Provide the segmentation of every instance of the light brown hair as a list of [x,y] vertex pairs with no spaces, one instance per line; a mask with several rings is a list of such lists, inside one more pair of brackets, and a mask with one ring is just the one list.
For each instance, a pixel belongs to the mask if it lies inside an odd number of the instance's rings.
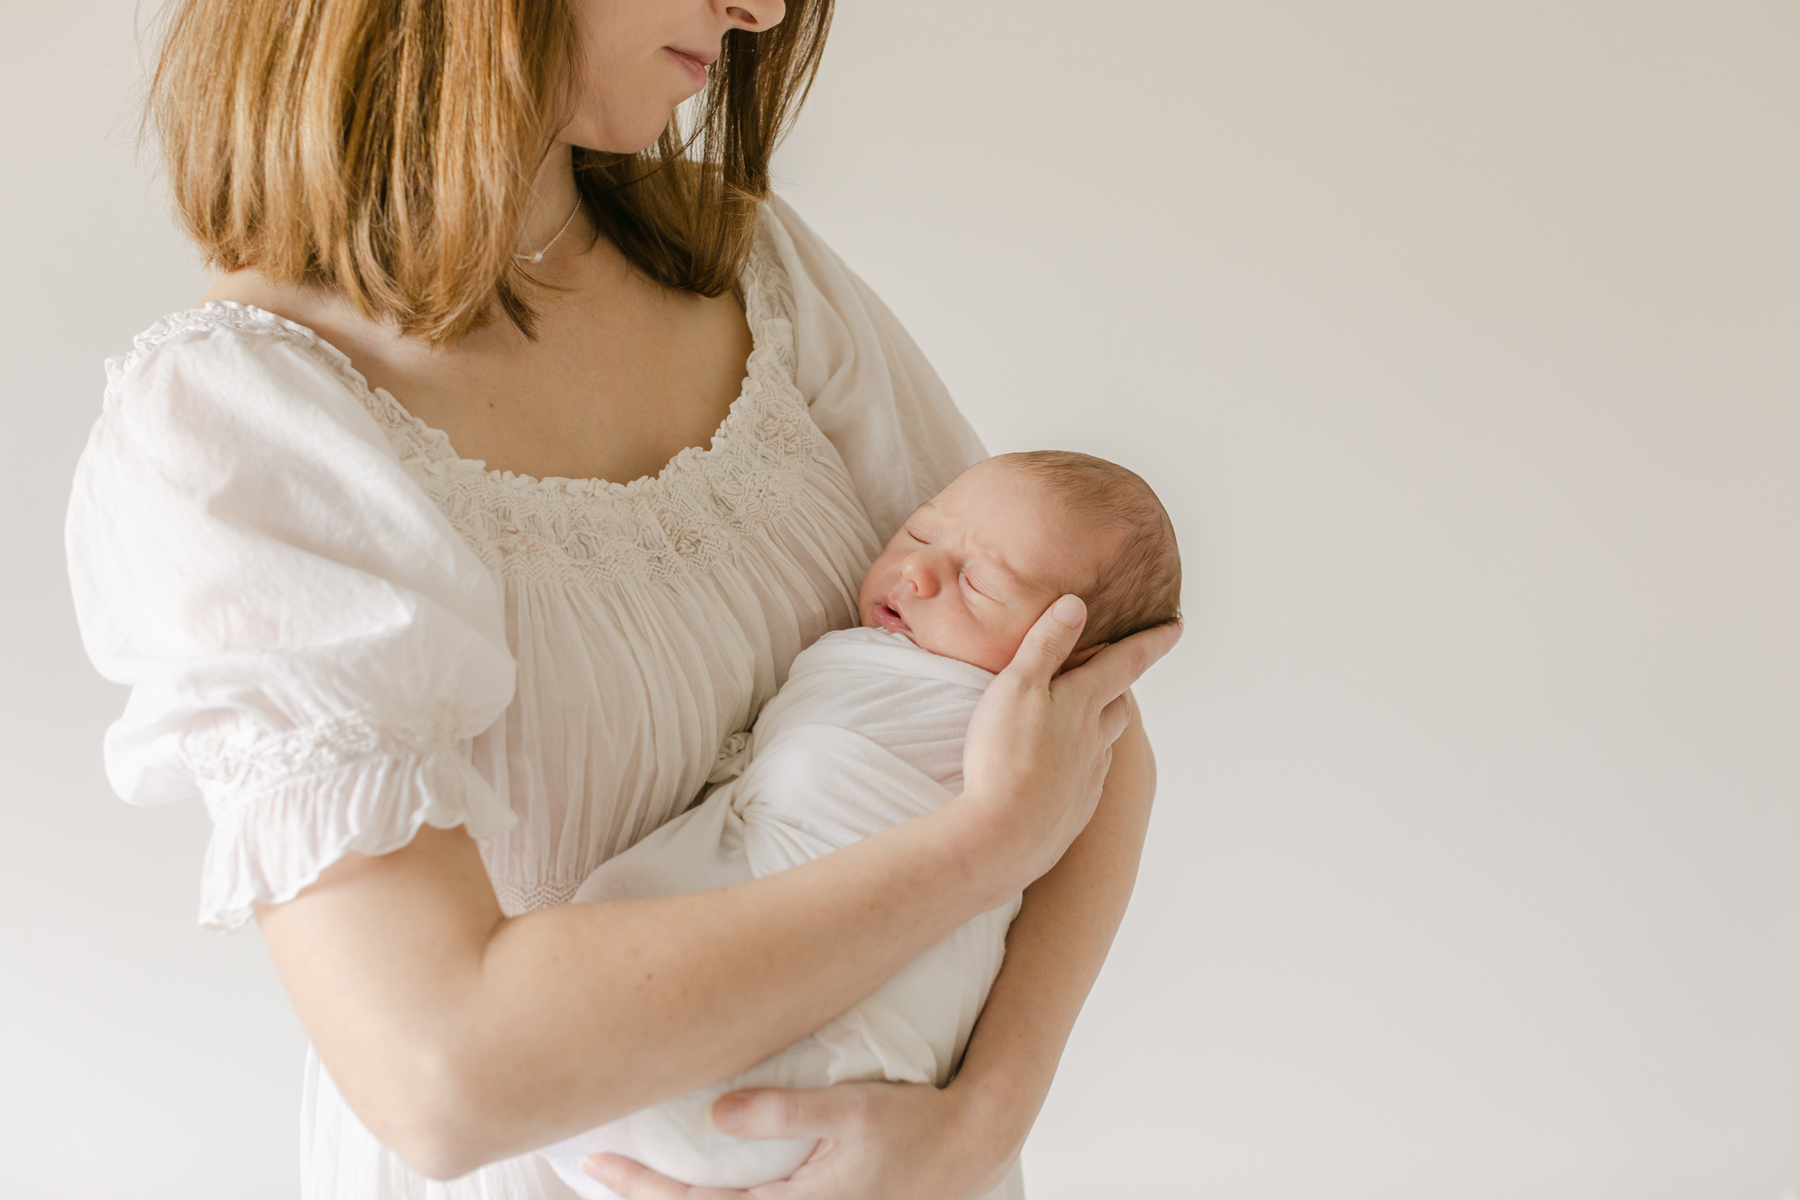
[[[454,341],[490,319],[496,306],[529,335],[534,330],[526,279],[512,255],[536,170],[559,124],[559,106],[574,67],[574,35],[569,0],[174,0],[150,89],[145,119],[158,136],[177,216],[214,269],[253,267],[280,283],[316,283],[339,293],[362,313],[439,344]],[[673,118],[656,145],[638,155],[576,151],[576,181],[600,228],[641,272],[668,286],[714,297],[733,287],[752,242],[758,202],[769,193],[769,157],[812,82],[830,20],[833,0],[790,0],[785,20],[767,32],[727,32],[690,132]]]
[[1180,619],[1181,563],[1173,526],[1158,496],[1140,476],[1122,466],[1088,454],[1065,451],[1032,451],[999,456],[999,461],[1033,476],[1078,519],[1093,521],[1119,535],[1118,545],[1099,567],[1095,578],[1079,591],[1090,612],[1078,648],[1116,641],[1130,633]]

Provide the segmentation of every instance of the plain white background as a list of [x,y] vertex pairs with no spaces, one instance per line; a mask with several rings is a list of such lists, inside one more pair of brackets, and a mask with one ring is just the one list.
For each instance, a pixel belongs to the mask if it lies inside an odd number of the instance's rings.
[[[1026,1155],[1033,1200],[1140,1197],[1540,1200],[1774,1200],[1800,1185],[1800,92],[1800,5],[1772,0],[1077,4],[1067,0],[844,0],[822,77],[778,170],[784,191],[909,324],[993,450],[1074,446],[1131,464],[1165,496],[1186,550],[1188,639],[1141,689],[1164,781],[1136,898]],[[0,1193],[25,1200],[249,1200],[293,1195],[301,1036],[254,933],[223,939],[192,927],[204,813],[132,810],[109,797],[98,739],[124,698],[86,667],[69,612],[59,529],[69,476],[99,402],[102,358],[207,285],[129,143],[139,71],[132,0],[7,4],[0,41],[0,226],[6,454],[0,636]]]

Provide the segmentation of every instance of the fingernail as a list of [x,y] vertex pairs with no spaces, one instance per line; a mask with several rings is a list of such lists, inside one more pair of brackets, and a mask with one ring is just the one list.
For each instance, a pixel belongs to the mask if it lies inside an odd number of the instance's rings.
[[615,1181],[615,1173],[609,1155],[595,1154],[583,1159],[580,1164],[584,1173],[608,1185]]
[[1052,607],[1051,612],[1059,621],[1071,627],[1079,625],[1085,614],[1085,606],[1079,597],[1069,594],[1061,597]]
[[744,1106],[744,1101],[733,1098],[719,1100],[712,1108],[712,1119],[715,1127],[724,1132],[732,1132],[738,1129],[742,1123]]

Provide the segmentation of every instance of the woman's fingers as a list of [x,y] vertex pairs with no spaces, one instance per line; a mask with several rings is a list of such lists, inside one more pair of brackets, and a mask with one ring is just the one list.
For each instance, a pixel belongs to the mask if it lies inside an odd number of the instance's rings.
[[597,1154],[584,1159],[581,1164],[583,1171],[626,1200],[694,1200],[693,1189],[668,1178],[630,1159],[610,1154]]
[[842,1125],[854,1117],[855,1091],[832,1088],[801,1090],[766,1088],[729,1093],[716,1100],[710,1113],[715,1127],[734,1136],[754,1139],[820,1136]]
[[1057,679],[1057,688],[1077,687],[1087,691],[1105,704],[1109,704],[1121,696],[1157,661],[1172,649],[1180,639],[1182,628],[1179,623],[1169,623],[1138,632],[1106,646],[1086,662]]
[[1123,733],[1130,723],[1132,712],[1132,702],[1131,695],[1129,690],[1107,704],[1102,710],[1100,716],[1100,727],[1101,735],[1107,745],[1111,746]]
[[1086,605],[1077,595],[1069,594],[1061,597],[1046,610],[1028,632],[1005,672],[1028,684],[1047,685],[1075,648],[1086,620]]
[[971,720],[964,750],[964,795],[982,799],[999,815],[997,849],[1016,853],[1023,886],[1052,866],[1094,813],[1110,758],[1110,747],[1129,723],[1130,701],[1121,699],[1135,680],[1178,641],[1179,626],[1165,626],[1137,633],[1100,649],[1080,665],[1057,674],[1078,643],[1089,617],[1079,597],[1064,595],[1048,608],[1028,631],[1015,656],[981,700]]
[[770,1194],[764,1189],[748,1191],[686,1185],[661,1174],[630,1159],[610,1154],[597,1154],[584,1159],[581,1164],[583,1171],[625,1200],[745,1200]]
[[[851,1086],[808,1090],[754,1089],[726,1094],[715,1101],[711,1111],[712,1123],[722,1132],[749,1139],[816,1137],[866,1121],[869,1106],[861,1089]],[[596,1154],[582,1161],[582,1170],[627,1200],[775,1200],[790,1193],[784,1180],[744,1191],[682,1184],[628,1158],[610,1154]]]

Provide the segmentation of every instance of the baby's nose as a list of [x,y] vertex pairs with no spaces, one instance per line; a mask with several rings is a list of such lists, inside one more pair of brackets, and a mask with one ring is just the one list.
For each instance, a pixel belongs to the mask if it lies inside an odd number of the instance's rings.
[[929,597],[935,595],[939,589],[936,574],[920,556],[916,554],[908,557],[901,565],[902,578],[913,587],[916,594],[922,597]]

